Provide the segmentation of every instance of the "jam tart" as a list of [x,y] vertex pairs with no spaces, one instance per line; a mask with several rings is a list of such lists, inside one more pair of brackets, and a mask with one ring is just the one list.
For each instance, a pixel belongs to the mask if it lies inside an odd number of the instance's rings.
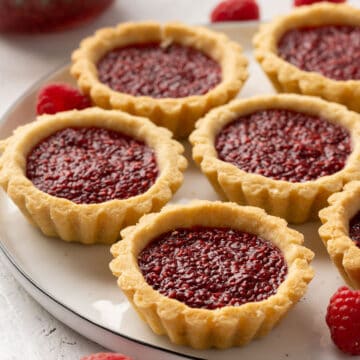
[[161,24],[154,22],[140,22],[138,23],[123,23],[113,28],[101,29],[92,36],[82,41],[79,48],[72,55],[73,64],[71,68],[72,75],[77,78],[78,84],[83,93],[90,95],[95,104],[104,108],[120,109],[129,113],[149,118],[156,124],[170,129],[176,137],[186,137],[194,127],[194,122],[212,108],[226,103],[238,93],[247,77],[247,61],[242,54],[241,46],[231,41],[223,34],[217,33],[201,27],[191,27],[176,23]]
[[319,216],[323,224],[319,229],[319,233],[331,259],[348,285],[356,289],[360,289],[360,194],[360,181],[354,181],[347,184],[341,192],[333,194],[328,200],[329,206],[320,211]]
[[187,164],[186,159],[182,156],[183,146],[171,138],[171,133],[166,129],[157,127],[147,119],[133,116],[119,111],[90,108],[85,110],[61,112],[54,115],[42,115],[36,121],[16,129],[10,137],[0,143],[2,154],[0,160],[0,184],[27,218],[47,236],[55,236],[67,241],[76,241],[87,244],[98,243],[112,243],[118,239],[121,228],[135,223],[144,214],[159,210],[172,196],[182,183],[184,170]]
[[360,112],[360,104],[358,100],[360,92],[360,46],[358,40],[360,33],[360,10],[345,4],[334,4],[323,2],[315,5],[301,7],[287,15],[279,17],[270,23],[262,25],[254,39],[255,53],[256,57],[263,69],[278,91],[318,96],[330,101],[341,103],[353,110]]
[[160,213],[143,216],[137,225],[125,229],[121,232],[122,240],[110,247],[115,260],[110,263],[111,270],[118,279],[118,284],[138,313],[156,334],[167,335],[173,343],[203,349],[211,347],[222,348],[245,345],[253,339],[266,335],[303,295],[313,276],[313,271],[309,264],[314,254],[302,245],[303,235],[289,228],[284,220],[268,215],[261,209],[253,207],[242,207],[233,203],[201,201],[197,200],[185,205],[166,205]]
[[318,211],[325,206],[329,195],[342,189],[343,185],[351,180],[360,178],[360,120],[359,115],[348,110],[342,105],[327,102],[318,98],[289,94],[262,96],[241,100],[235,100],[228,104],[212,111],[199,121],[196,130],[190,135],[190,141],[193,145],[193,158],[219,194],[224,198],[238,203],[261,207],[271,214],[284,218],[291,223],[302,223],[308,220],[317,218]]

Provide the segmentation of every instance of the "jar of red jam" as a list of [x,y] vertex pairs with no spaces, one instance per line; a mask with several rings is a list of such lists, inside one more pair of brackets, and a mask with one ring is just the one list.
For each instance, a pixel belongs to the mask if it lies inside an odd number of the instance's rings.
[[98,15],[110,5],[115,0],[0,0],[0,31],[27,32],[39,32],[63,30],[71,28],[91,19]]

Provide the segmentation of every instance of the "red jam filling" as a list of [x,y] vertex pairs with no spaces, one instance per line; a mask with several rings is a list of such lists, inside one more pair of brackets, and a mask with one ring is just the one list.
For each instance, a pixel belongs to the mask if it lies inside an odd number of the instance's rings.
[[351,239],[355,242],[356,246],[360,248],[360,212],[359,212],[350,220],[349,227],[349,235]]
[[149,96],[155,98],[178,98],[196,95],[201,95],[206,93],[221,82],[221,69],[218,63],[202,52],[191,47],[175,44],[164,47],[157,43],[152,43],[148,44],[138,44],[115,49],[107,53],[98,63],[97,68],[100,81],[116,91],[126,93],[135,96]]
[[258,174],[277,180],[281,180],[293,182],[304,182],[318,179],[323,176],[330,175],[339,171],[344,167],[348,156],[351,152],[351,139],[347,130],[338,125],[329,122],[319,117],[293,111],[277,109],[259,111],[240,118],[224,127],[216,137],[215,146],[220,159],[230,163],[247,172]]
[[157,164],[153,150],[143,143],[121,133],[101,128],[67,128],[56,132],[36,145],[27,156],[27,162],[26,175],[38,189],[56,197],[67,199],[79,204],[93,204],[115,199],[124,199],[144,193],[155,183],[158,173]]
[[276,293],[278,287],[284,280],[287,273],[287,265],[281,252],[275,245],[252,234],[228,228],[207,227],[198,226],[190,228],[179,228],[161,235],[148,244],[138,256],[138,264],[147,283],[162,294],[170,298],[176,299],[193,308],[217,309],[226,306],[238,306],[250,302],[261,301]]
[[280,40],[278,44],[278,54],[288,62],[305,71],[317,72],[329,78],[336,80],[360,80],[360,27],[352,26],[331,26],[325,26],[306,28],[301,28],[288,31]]

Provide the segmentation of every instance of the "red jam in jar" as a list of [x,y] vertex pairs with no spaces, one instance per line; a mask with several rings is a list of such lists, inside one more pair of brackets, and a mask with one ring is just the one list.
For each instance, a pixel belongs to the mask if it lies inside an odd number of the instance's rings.
[[115,0],[0,0],[0,31],[25,32],[40,32],[64,30],[74,27],[81,24],[86,21],[91,19],[98,15],[109,6]]

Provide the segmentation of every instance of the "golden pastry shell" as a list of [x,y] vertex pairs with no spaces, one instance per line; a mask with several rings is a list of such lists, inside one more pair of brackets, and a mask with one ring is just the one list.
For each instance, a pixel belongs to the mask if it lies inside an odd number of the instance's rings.
[[[318,98],[291,94],[261,96],[240,100],[235,100],[210,112],[196,124],[196,129],[189,138],[193,146],[193,158],[218,193],[225,199],[242,204],[256,206],[264,209],[270,214],[281,217],[292,223],[301,223],[311,220],[317,219],[318,211],[327,205],[326,201],[329,195],[342,189],[343,185],[353,179],[360,179],[360,116],[341,105],[327,102]],[[345,167],[339,172],[310,181],[302,183],[295,183],[268,178],[258,174],[246,172],[231,164],[218,159],[217,152],[214,145],[216,135],[224,126],[240,117],[264,109],[284,109],[297,111],[324,118],[333,123],[341,125],[349,131],[352,141],[352,152],[348,158]]]
[[[100,243],[112,243],[119,238],[120,229],[134,223],[143,215],[150,212],[159,210],[172,196],[182,183],[183,173],[188,161],[182,156],[183,146],[171,138],[171,134],[168,130],[157,127],[147,119],[133,116],[119,111],[105,110],[97,108],[89,108],[81,111],[75,111],[60,112],[54,115],[42,115],[36,121],[20,127],[15,130],[12,136],[0,142],[0,149],[2,153],[0,160],[0,184],[30,222],[37,226],[46,236],[55,236],[67,241],[76,241],[87,244]],[[74,126],[82,127],[86,126],[106,128],[111,130],[118,131],[143,141],[154,150],[160,173],[154,185],[143,194],[126,199],[113,200],[97,204],[77,204],[69,200],[52,196],[36,188],[25,175],[26,161],[27,155],[32,148],[43,139],[61,129]]]
[[313,27],[325,25],[341,25],[360,26],[360,9],[355,8],[345,4],[335,4],[323,2],[309,6],[303,6],[291,12],[290,14],[278,17],[268,24],[261,25],[259,31],[254,38],[255,55],[258,61],[276,89],[280,92],[289,92],[322,97],[327,100],[340,103],[355,111],[360,111],[360,102],[358,101],[360,94],[360,80],[339,81],[328,78],[316,72],[310,72],[304,71],[286,61],[277,55],[277,45],[282,36],[288,31],[296,28],[307,27]]
[[[71,68],[71,73],[77,80],[79,88],[86,94],[90,95],[95,104],[104,108],[120,109],[129,113],[150,118],[155,124],[168,128],[173,132],[175,137],[185,137],[191,132],[197,119],[201,117],[212,108],[227,103],[230,99],[234,98],[241,88],[247,77],[247,61],[243,55],[240,45],[230,40],[223,34],[212,31],[202,27],[188,26],[178,23],[167,23],[163,25],[156,22],[131,22],[120,24],[113,28],[106,28],[98,30],[94,35],[83,40],[78,48],[72,55],[73,64]],[[147,42],[159,42],[166,46],[174,42],[193,47],[207,54],[220,64],[222,71],[222,81],[214,88],[205,94],[174,99],[170,98],[157,99],[146,96],[135,96],[115,91],[99,81],[96,64],[105,54],[115,48],[128,45]]]
[[[174,344],[187,345],[200,350],[211,347],[224,348],[244,345],[253,339],[267,334],[273,327],[302,296],[313,276],[313,271],[309,264],[314,254],[301,245],[303,241],[303,235],[289,228],[284,220],[267,215],[262,209],[251,207],[242,207],[232,203],[201,201],[194,201],[186,205],[167,205],[160,213],[143,216],[136,226],[129,227],[121,232],[122,240],[112,246],[111,251],[115,258],[110,265],[111,270],[118,279],[118,284],[142,318],[156,334],[166,334]],[[162,295],[147,284],[142,275],[137,262],[138,255],[151,240],[163,233],[179,227],[190,227],[195,225],[222,227],[230,227],[255,234],[274,243],[282,251],[288,267],[287,277],[279,287],[277,293],[262,301],[248,303],[237,307],[229,306],[213,310],[191,308],[181,302]]]
[[342,192],[333,194],[328,200],[329,206],[320,211],[319,216],[323,225],[319,229],[319,233],[322,240],[332,261],[335,265],[347,284],[356,289],[360,289],[360,248],[356,246],[355,242],[349,237],[349,222],[360,210],[360,181],[354,181],[347,184]]

